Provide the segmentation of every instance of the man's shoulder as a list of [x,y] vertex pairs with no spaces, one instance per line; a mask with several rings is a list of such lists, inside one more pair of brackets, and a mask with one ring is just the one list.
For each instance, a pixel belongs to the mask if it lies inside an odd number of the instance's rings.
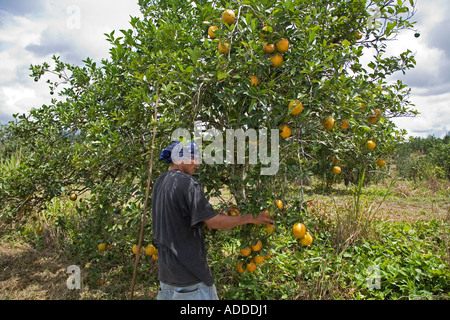
[[157,179],[157,181],[166,179],[175,180],[179,182],[180,183],[190,185],[201,185],[199,181],[194,177],[191,175],[184,173],[179,170],[171,170],[161,174],[160,175]]

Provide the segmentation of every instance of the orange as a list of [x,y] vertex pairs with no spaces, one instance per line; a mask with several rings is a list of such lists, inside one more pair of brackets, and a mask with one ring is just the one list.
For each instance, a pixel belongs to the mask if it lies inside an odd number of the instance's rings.
[[264,261],[264,257],[259,255],[256,255],[254,258],[254,262],[258,264],[262,263]]
[[255,263],[256,262],[251,261],[251,262],[247,264],[246,270],[250,272],[254,272],[255,271],[257,267]]
[[72,202],[73,201],[77,200],[77,194],[73,193],[71,194],[70,194],[69,198]]
[[327,130],[332,130],[334,128],[335,122],[334,118],[330,117],[326,119],[323,122],[323,127]]
[[251,248],[249,247],[244,247],[246,248],[241,248],[240,250],[240,254],[245,257],[245,256],[249,256],[251,252]]
[[233,10],[229,9],[228,9],[224,11],[222,15],[222,19],[226,24],[230,24],[234,22],[235,20],[235,14]]
[[251,75],[249,76],[251,80],[250,86],[257,86],[259,82],[258,77],[254,75]]
[[153,244],[148,245],[145,249],[145,253],[150,256],[152,256],[157,253],[157,250]]
[[382,113],[380,109],[379,108],[375,108],[377,109],[374,109],[374,115],[378,117],[380,117]]
[[313,240],[313,239],[309,232],[306,232],[304,237],[300,240],[300,243],[304,246],[308,246],[312,244]]
[[332,163],[337,164],[341,161],[336,157],[334,155],[332,158]]
[[158,254],[156,253],[157,254],[153,254],[152,257],[154,260],[158,261]]
[[276,204],[279,209],[281,210],[283,207],[283,202],[280,200],[276,200]]
[[210,26],[208,29],[208,34],[210,38],[214,39],[216,38],[216,34],[215,36],[214,31],[218,30],[218,27],[216,26]]
[[228,211],[228,215],[235,216],[237,216],[239,213],[240,212],[238,207],[234,206],[230,207],[229,207],[227,211]]
[[302,223],[295,223],[292,228],[292,232],[294,236],[295,237],[299,239],[303,238],[304,237],[306,232],[306,228],[304,224]]
[[366,147],[371,150],[375,148],[376,147],[376,143],[374,141],[370,140],[366,143]]
[[241,261],[239,261],[236,266],[237,269],[239,273],[244,273],[245,271],[243,268],[243,262]]
[[[132,251],[135,255],[136,253],[137,255],[138,249],[138,245],[135,244],[134,246],[133,244]],[[143,252],[143,248],[141,246],[141,254]]]
[[332,170],[333,174],[337,174],[336,175],[341,173],[341,168],[338,166],[334,166]]
[[230,49],[230,44],[226,42],[219,42],[218,49],[219,52],[223,54],[225,54],[229,53]]
[[290,126],[284,125],[283,125],[280,127],[280,131],[281,129],[282,131],[280,134],[281,137],[286,139],[287,138],[291,135],[291,131],[289,127]]
[[[269,27],[267,26],[265,26],[261,29],[266,32],[270,32],[269,29]],[[262,31],[260,34],[263,39],[267,38],[266,33],[265,35]]]
[[275,50],[275,46],[274,44],[270,44],[264,43],[263,46],[263,51],[266,53],[273,53]]
[[386,161],[383,159],[377,159],[376,164],[378,165],[376,166],[382,167],[386,165]]
[[104,243],[100,243],[98,246],[98,250],[101,251],[107,250],[106,249],[106,244]]
[[262,242],[259,240],[255,240],[252,242],[251,249],[256,252],[260,250],[261,250],[262,246]]
[[290,102],[288,108],[289,106],[290,114],[295,115],[296,115],[300,114],[303,110],[303,105],[299,100],[295,100]]
[[278,67],[282,64],[283,60],[283,57],[278,53],[276,53],[276,54],[270,57],[269,60],[270,61],[272,62],[273,66]]
[[367,118],[368,121],[373,124],[377,122],[378,121],[378,117],[375,115],[369,115]]
[[355,33],[355,38],[358,40],[362,39],[363,34],[362,33],[358,31],[358,32]]
[[347,119],[345,119],[340,126],[341,131],[342,130],[345,130],[349,128],[349,120]]
[[275,228],[273,224],[265,224],[264,227],[265,232],[269,234],[271,234],[274,230]]
[[285,38],[284,38],[276,43],[276,47],[278,52],[283,53],[287,52],[289,48],[289,41]]

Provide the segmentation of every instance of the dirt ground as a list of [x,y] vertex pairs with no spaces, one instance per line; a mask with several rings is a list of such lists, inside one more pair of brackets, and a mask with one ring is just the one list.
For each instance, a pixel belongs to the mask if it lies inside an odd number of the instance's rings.
[[27,245],[10,245],[6,243],[0,243],[0,300],[53,300],[70,299],[66,283],[67,276],[66,269],[69,265],[64,259],[64,255],[49,250],[39,251]]

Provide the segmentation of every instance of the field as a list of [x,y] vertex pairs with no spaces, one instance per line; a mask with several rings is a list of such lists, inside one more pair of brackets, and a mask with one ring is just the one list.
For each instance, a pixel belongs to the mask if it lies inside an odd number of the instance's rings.
[[[383,182],[363,187],[358,202],[365,209],[357,227],[350,213],[355,202],[354,188],[340,184],[325,192],[313,187],[306,187],[304,197],[309,203],[307,212],[303,219],[305,224],[314,236],[314,243],[308,247],[303,247],[282,221],[280,214],[276,215],[276,230],[266,240],[271,252],[271,257],[259,265],[254,273],[238,273],[235,266],[238,258],[239,240],[233,240],[240,230],[210,232],[206,234],[209,258],[220,298],[228,300],[267,299],[273,300],[320,299],[448,299],[450,291],[450,255],[448,242],[450,211],[450,187],[448,183],[436,185],[398,181],[391,188]],[[111,249],[100,252],[94,244],[90,249],[90,254],[82,254],[80,249],[75,251],[70,240],[70,231],[55,220],[48,219],[42,232],[36,229],[36,224],[31,220],[21,227],[12,229],[12,225],[0,224],[0,299],[7,300],[29,299],[34,300],[59,299],[129,299],[135,257],[130,248],[119,241],[112,243]],[[158,287],[157,276],[157,262],[144,254],[140,261],[133,299],[155,300]],[[81,270],[81,289],[69,290],[66,283],[69,276],[66,272],[70,265],[79,265]],[[73,216],[70,200],[58,199],[49,210],[58,211],[67,218]],[[139,227],[133,225],[137,240]]]

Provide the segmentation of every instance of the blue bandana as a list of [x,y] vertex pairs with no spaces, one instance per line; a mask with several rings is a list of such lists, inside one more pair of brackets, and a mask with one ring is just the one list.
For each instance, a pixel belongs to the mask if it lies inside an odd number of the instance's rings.
[[190,158],[199,158],[200,154],[198,146],[193,142],[186,146],[185,146],[179,141],[175,141],[169,146],[164,149],[160,154],[159,161],[164,161],[168,164],[172,163],[174,159],[175,160],[184,160],[189,159],[189,156],[183,157],[183,150],[186,149],[186,153],[189,154],[189,150],[191,155]]

